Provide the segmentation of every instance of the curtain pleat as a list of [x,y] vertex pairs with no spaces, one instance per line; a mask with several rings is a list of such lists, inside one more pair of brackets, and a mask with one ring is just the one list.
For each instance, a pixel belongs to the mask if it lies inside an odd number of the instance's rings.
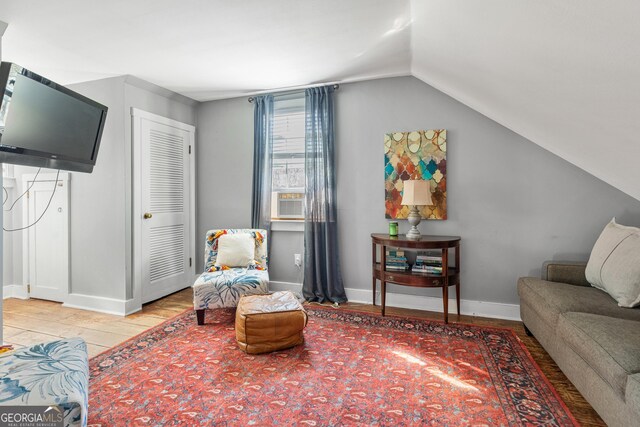
[[341,274],[338,247],[337,213],[336,198],[336,175],[334,157],[334,128],[333,87],[318,87],[305,90],[305,166],[306,182],[304,248],[304,270],[303,295],[307,301],[340,303],[347,301]]
[[254,147],[253,170],[252,203],[251,228],[266,229],[270,238],[271,212],[271,180],[272,158],[273,143],[272,136],[274,105],[273,95],[254,96]]

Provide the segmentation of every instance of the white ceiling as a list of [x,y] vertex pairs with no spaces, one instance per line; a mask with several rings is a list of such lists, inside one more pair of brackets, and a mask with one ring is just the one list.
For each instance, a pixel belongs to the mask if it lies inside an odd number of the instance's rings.
[[130,74],[198,100],[212,100],[271,90],[328,82],[342,82],[411,74],[640,200],[640,39],[640,2],[633,0],[542,0],[532,1],[494,0],[240,0],[112,0],[108,1],[66,0],[0,0],[0,20],[10,23],[3,39],[3,59],[17,63],[64,84],[126,74]]
[[[496,121],[632,196],[640,201],[640,24],[640,2],[636,0],[548,0],[526,1],[500,0],[469,1],[461,0],[412,0],[412,74]],[[540,174],[544,173],[545,165],[540,165]]]
[[20,64],[63,84],[125,74],[130,74],[198,100],[212,100],[265,90],[336,81],[352,81],[384,76],[408,75],[410,71],[410,1],[366,0],[269,0],[214,0],[120,0],[98,1],[76,0],[2,0],[0,4],[0,20],[10,23],[3,40],[3,59]]

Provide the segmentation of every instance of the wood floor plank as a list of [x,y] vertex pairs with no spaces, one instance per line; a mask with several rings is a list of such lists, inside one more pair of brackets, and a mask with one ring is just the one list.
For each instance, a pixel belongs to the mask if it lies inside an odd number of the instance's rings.
[[130,315],[122,319],[121,322],[134,325],[138,325],[147,327],[147,328],[155,326],[161,323],[167,319],[161,317],[148,315],[144,315],[133,318],[130,318]]
[[176,309],[157,308],[153,307],[155,308],[150,308],[148,312],[146,313],[167,319],[175,316],[183,312],[185,309],[178,310]]
[[63,337],[67,338],[77,336],[83,337],[88,343],[112,347],[132,336],[118,333],[101,331],[78,326],[70,325],[58,322],[38,322],[34,318],[13,313],[7,313],[5,317],[5,322],[11,326],[24,329],[28,331],[45,334],[57,337]]
[[24,329],[14,327],[6,325],[3,328],[3,338],[6,340],[11,337],[23,332],[24,332]]
[[97,345],[93,344],[87,343],[87,346],[88,354],[90,358],[95,356],[103,352],[108,350],[110,347]]
[[21,333],[13,336],[10,338],[5,340],[6,343],[11,344],[17,344],[23,346],[30,346],[34,344],[42,343],[55,340],[60,338],[59,336],[32,331],[26,331],[26,330]]

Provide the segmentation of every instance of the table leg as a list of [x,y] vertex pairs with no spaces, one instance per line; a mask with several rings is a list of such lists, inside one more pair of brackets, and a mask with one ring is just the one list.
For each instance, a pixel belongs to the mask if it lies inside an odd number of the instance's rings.
[[376,280],[375,273],[372,280],[372,305],[375,306],[376,306]]
[[448,268],[448,249],[446,248],[442,250],[443,287],[443,294],[444,322],[448,324],[448,289],[449,285]]
[[372,279],[372,290],[373,292],[372,301],[374,307],[376,304],[376,275],[375,273],[377,257],[376,250],[376,246],[377,246],[375,242],[373,242],[372,245],[372,270],[373,268],[372,274],[373,278]]
[[383,280],[381,280],[381,313],[383,317],[385,315],[386,291],[386,282],[383,278]]
[[456,295],[457,313],[459,317],[460,315],[460,247],[458,244],[455,248],[455,268],[457,275],[457,279],[455,287],[456,287]]
[[381,284],[381,313],[383,317],[385,314],[385,310],[386,288],[385,274],[386,258],[386,245],[382,244],[381,247],[381,262],[380,266],[381,280],[380,278]]
[[445,324],[448,323],[448,287],[445,283],[445,285],[443,288],[443,302],[444,316],[444,320]]

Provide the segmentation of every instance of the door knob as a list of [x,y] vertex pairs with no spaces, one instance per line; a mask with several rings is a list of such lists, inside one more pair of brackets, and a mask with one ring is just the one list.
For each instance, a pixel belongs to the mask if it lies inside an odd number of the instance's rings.
[[152,218],[152,214],[150,213],[145,213],[143,216],[144,219],[148,219]]

